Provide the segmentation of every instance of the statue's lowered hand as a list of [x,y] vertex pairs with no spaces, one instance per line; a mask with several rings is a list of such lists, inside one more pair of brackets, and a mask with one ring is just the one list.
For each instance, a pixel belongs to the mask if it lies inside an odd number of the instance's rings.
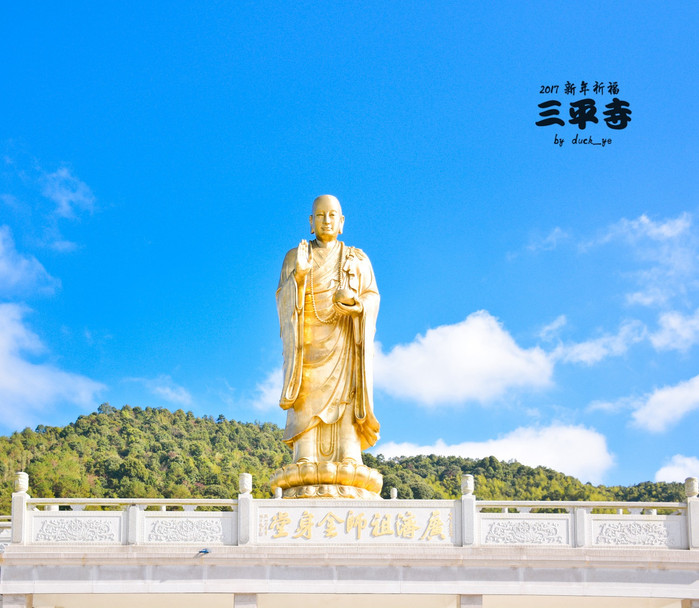
[[333,302],[350,306],[355,305],[356,301],[354,292],[348,289],[339,289],[334,293],[333,298]]
[[355,293],[347,289],[339,289],[333,296],[333,302],[335,310],[340,314],[347,315],[359,315],[363,311],[363,307],[360,301],[355,298]]

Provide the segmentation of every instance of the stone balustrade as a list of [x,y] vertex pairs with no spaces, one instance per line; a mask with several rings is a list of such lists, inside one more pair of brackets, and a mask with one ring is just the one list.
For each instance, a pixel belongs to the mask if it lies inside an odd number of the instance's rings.
[[473,493],[473,477],[464,475],[462,498],[454,500],[420,500],[252,499],[252,480],[246,473],[241,476],[241,493],[237,500],[204,499],[68,498],[32,498],[28,493],[28,478],[22,472],[18,476],[12,500],[12,520],[0,519],[0,547],[9,542],[25,545],[192,545],[204,550],[210,546],[361,545],[449,546],[454,547],[527,546],[649,549],[699,549],[699,500],[696,493],[696,478],[687,479],[687,501],[674,503],[537,501],[478,501]]
[[523,608],[542,606],[683,608],[699,606],[699,501],[695,477],[686,482],[686,502],[477,501],[472,476],[464,475],[461,497],[455,500],[399,500],[392,491],[390,500],[252,498],[252,477],[241,474],[240,493],[236,500],[101,498],[31,498],[27,474],[19,474],[12,498],[12,519],[0,519],[0,606],[16,608],[84,608],[88,606],[167,606],[173,608],[197,606],[279,608],[334,605],[338,598],[350,598],[342,606],[500,607]]
[[0,553],[4,550],[5,546],[11,542],[11,529],[12,525],[10,516],[0,516]]

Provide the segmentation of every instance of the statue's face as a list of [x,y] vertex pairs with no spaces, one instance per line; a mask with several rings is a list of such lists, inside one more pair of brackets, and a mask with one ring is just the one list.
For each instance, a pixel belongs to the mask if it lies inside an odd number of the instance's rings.
[[324,196],[314,200],[313,213],[309,218],[313,232],[318,240],[326,242],[332,241],[337,239],[338,235],[342,233],[344,218],[339,202],[336,198],[328,196]]

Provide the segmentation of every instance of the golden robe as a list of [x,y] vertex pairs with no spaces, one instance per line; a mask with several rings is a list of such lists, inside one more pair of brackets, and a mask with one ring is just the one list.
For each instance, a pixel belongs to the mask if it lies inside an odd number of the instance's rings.
[[[379,295],[370,261],[362,251],[337,241],[329,248],[320,248],[312,241],[312,269],[298,284],[295,275],[297,248],[290,250],[284,260],[276,296],[283,346],[284,363],[283,384],[280,406],[288,412],[284,439],[291,446],[299,436],[321,423],[318,460],[337,460],[338,448],[333,443],[339,435],[337,430],[344,416],[350,415],[362,450],[376,444],[380,426],[374,415],[373,402],[373,341],[379,305]],[[341,315],[333,308],[333,295],[340,288],[352,290],[363,311],[357,315]]]

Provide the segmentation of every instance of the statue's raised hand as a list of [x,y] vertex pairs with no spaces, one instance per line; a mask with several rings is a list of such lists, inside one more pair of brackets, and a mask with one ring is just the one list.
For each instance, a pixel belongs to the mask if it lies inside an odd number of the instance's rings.
[[296,264],[295,272],[297,277],[302,278],[310,271],[311,265],[311,254],[309,245],[306,240],[302,240],[297,249]]

